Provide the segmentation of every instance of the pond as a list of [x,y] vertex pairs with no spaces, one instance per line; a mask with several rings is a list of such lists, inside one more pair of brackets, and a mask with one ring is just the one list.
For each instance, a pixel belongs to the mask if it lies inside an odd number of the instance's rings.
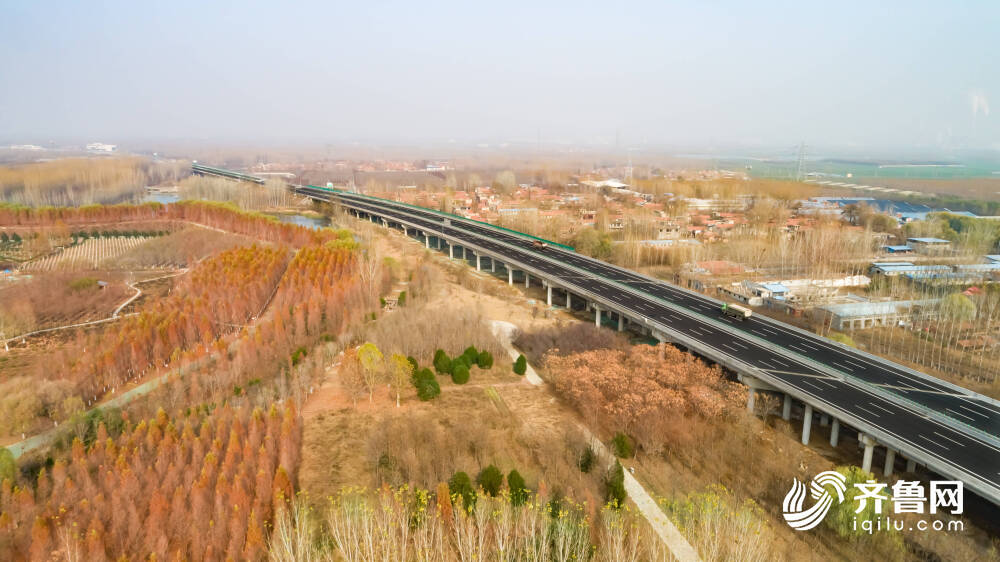
[[330,226],[331,223],[329,218],[321,216],[310,216],[298,214],[270,214],[280,221],[306,227],[313,229],[318,229]]
[[149,192],[142,198],[142,202],[157,202],[163,204],[167,204],[174,203],[180,200],[180,196],[175,193],[159,192]]

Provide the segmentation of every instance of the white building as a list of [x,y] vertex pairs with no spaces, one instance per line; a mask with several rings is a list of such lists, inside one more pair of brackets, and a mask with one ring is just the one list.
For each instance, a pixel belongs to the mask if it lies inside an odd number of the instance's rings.
[[91,152],[112,153],[117,151],[117,145],[94,142],[86,145],[86,149]]

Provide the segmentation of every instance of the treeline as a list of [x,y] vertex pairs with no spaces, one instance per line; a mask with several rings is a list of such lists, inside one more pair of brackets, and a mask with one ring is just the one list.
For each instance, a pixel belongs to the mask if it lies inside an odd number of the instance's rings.
[[31,486],[6,480],[0,488],[0,550],[10,559],[46,560],[56,554],[62,559],[99,561],[132,558],[141,553],[143,559],[258,560],[264,557],[273,514],[292,499],[299,458],[300,418],[292,406],[267,410],[222,406],[205,415],[190,413],[170,417],[161,410],[155,417],[132,424],[126,420],[118,435],[109,435],[108,427],[101,423],[91,441],[74,440],[69,459],[57,459],[50,468],[41,468]]
[[[28,460],[19,479],[5,483],[0,501],[0,550],[16,558],[47,559],[51,554],[80,561],[128,558],[264,560],[275,513],[292,496],[297,480],[301,428],[297,409],[330,360],[330,352],[316,342],[330,340],[365,313],[365,301],[357,279],[356,261],[353,251],[330,244],[297,253],[278,287],[273,301],[282,303],[233,340],[222,337],[182,355],[182,362],[192,367],[184,375],[173,375],[121,415],[91,411],[63,425],[64,435],[56,440],[48,463]],[[135,425],[128,423],[138,412],[150,419]],[[312,306],[295,297],[315,293]],[[168,418],[156,405],[178,412]]]
[[599,506],[592,502],[577,503],[568,498],[553,497],[544,488],[533,494],[515,485],[487,490],[485,485],[473,490],[467,476],[463,482],[440,483],[435,490],[384,487],[375,491],[345,487],[318,515],[300,499],[292,509],[278,513],[270,549],[271,560],[283,562],[309,560],[358,562],[369,560],[464,561],[480,560],[569,562],[575,560],[590,560],[596,562],[626,562],[669,559],[670,555],[658,537],[642,523],[634,512]]
[[82,347],[86,350],[74,360],[68,360],[69,370],[62,375],[79,385],[83,396],[101,396],[106,392],[169,364],[186,350],[198,345],[206,347],[221,335],[241,328],[259,314],[284,271],[288,254],[286,250],[252,246],[227,251],[207,259],[181,280],[171,295],[148,304],[135,316],[124,319],[114,327],[89,337]]
[[544,357],[544,368],[554,380],[556,391],[578,410],[589,423],[590,427],[602,428],[612,433],[622,432],[650,451],[660,451],[666,445],[675,425],[684,425],[684,419],[694,417],[715,418],[731,411],[739,402],[742,386],[727,380],[718,366],[709,366],[692,355],[667,344],[661,344],[654,347],[642,345],[626,350],[603,349],[563,355],[555,348]]
[[178,192],[182,199],[197,200],[209,200],[229,202],[233,203],[244,209],[258,209],[280,207],[285,207],[294,203],[295,197],[288,189],[284,181],[277,179],[268,179],[261,185],[242,183],[216,177],[193,175],[178,183]]
[[73,158],[6,167],[0,167],[0,199],[27,205],[82,205],[100,203],[114,203],[137,198],[149,182],[157,183],[167,178],[177,178],[178,172],[173,167],[149,162],[141,158],[113,158],[107,159]]
[[310,387],[323,373],[323,358],[307,355],[318,341],[335,339],[351,325],[359,322],[372,306],[366,299],[357,275],[357,259],[351,250],[326,246],[302,249],[288,266],[265,316],[230,339],[218,339],[209,346],[199,346],[184,356],[182,364],[190,365],[202,358],[210,359],[186,375],[157,390],[157,400],[180,404],[203,404],[243,397],[263,404],[276,397],[290,397],[299,405]]
[[9,226],[66,227],[77,227],[82,225],[121,222],[168,220],[192,222],[267,241],[297,247],[313,243],[329,241],[344,236],[328,229],[306,229],[290,223],[283,223],[273,217],[259,213],[246,212],[231,204],[203,201],[182,201],[168,205],[152,202],[139,205],[93,205],[81,207],[45,207],[37,208],[0,203],[0,225]]

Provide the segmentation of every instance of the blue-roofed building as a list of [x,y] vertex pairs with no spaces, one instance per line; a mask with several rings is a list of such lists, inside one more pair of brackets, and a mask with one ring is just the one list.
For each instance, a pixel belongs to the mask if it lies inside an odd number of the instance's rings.
[[888,253],[894,254],[898,254],[913,253],[913,248],[908,245],[886,245],[888,246],[883,246],[883,250]]

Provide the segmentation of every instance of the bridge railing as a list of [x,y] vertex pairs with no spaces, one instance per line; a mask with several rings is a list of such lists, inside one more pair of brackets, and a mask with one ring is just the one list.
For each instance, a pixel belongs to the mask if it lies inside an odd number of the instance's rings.
[[[544,258],[558,263],[563,267],[583,274],[595,277],[622,290],[655,302],[680,314],[689,316],[693,315],[723,331],[735,334],[775,353],[806,364],[819,371],[864,389],[885,399],[898,401],[926,417],[932,417],[946,424],[955,426],[988,442],[1000,445],[1000,438],[959,419],[903,396],[894,391],[834,368],[801,354],[786,349],[761,338],[742,331],[737,332],[731,327],[707,315],[683,307],[654,295],[644,292],[600,273],[583,270],[576,266],[548,253]],[[417,209],[423,212],[429,211],[441,214],[447,214],[394,201],[362,195],[362,199],[371,199]],[[518,251],[524,251],[523,248],[512,247]],[[509,245],[501,241],[495,241],[501,244]],[[470,220],[463,217],[457,217],[463,220]],[[542,272],[535,275],[547,275]],[[621,308],[621,304],[612,305]],[[344,194],[342,190],[334,190]],[[331,188],[320,188],[326,190]]]
[[427,212],[451,219],[454,219],[476,223],[492,228],[505,231],[518,236],[536,240],[571,251],[576,251],[573,247],[501,226],[473,219],[450,213],[397,201],[377,197],[333,188],[314,186],[310,185],[307,187],[328,191],[332,191],[353,196],[406,207],[423,212]]

